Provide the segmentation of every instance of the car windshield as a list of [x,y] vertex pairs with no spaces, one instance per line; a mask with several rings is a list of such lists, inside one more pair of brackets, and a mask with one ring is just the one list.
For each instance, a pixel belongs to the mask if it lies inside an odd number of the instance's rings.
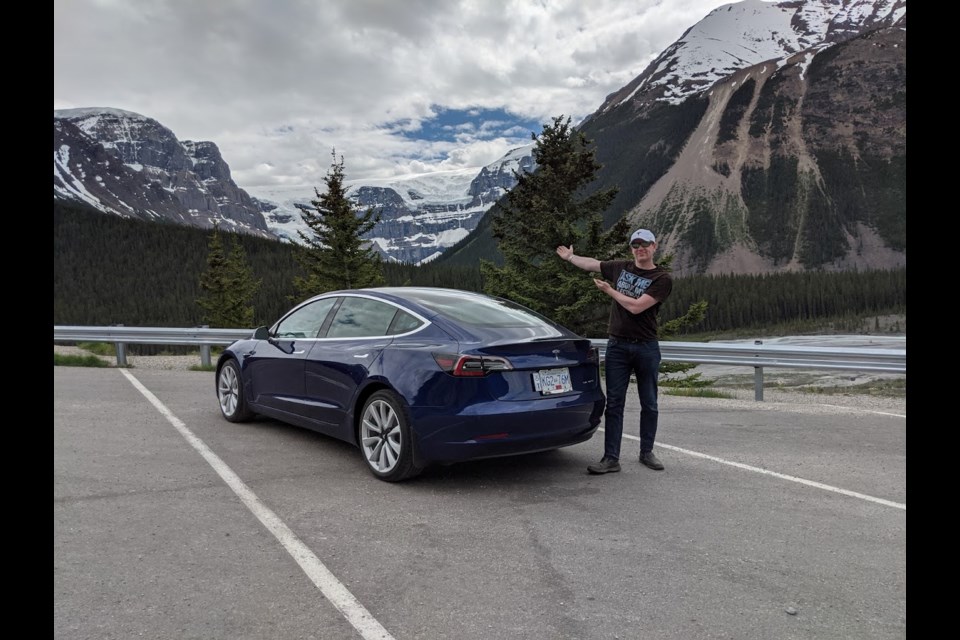
[[405,296],[427,308],[468,326],[496,328],[513,328],[554,327],[549,320],[529,310],[509,301],[479,296],[465,296],[461,293],[436,290],[408,292]]

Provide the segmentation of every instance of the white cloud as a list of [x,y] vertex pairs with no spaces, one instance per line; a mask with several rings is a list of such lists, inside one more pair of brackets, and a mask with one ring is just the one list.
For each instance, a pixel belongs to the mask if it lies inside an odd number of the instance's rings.
[[505,110],[520,120],[544,123],[562,113],[577,121],[596,110],[607,96],[637,76],[653,58],[713,9],[727,3],[716,0],[598,0],[588,3],[581,0],[403,0],[219,0],[129,2],[125,0],[54,0],[54,108],[115,107],[155,118],[182,139],[215,141],[238,184],[255,195],[258,186],[319,186],[331,163],[331,148],[344,156],[347,179],[373,178],[482,165],[492,162],[511,148],[530,141],[529,129],[518,125],[514,137],[491,131],[481,122],[451,130],[449,137],[437,140],[398,135],[398,121],[409,120],[406,129],[417,132],[423,119],[433,117],[435,108]]

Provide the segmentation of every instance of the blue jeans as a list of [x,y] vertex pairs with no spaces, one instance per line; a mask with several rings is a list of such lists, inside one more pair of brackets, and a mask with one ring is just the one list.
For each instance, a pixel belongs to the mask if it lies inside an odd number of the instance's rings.
[[632,374],[636,376],[638,393],[641,409],[639,425],[640,429],[640,452],[648,452],[653,449],[658,423],[658,379],[661,354],[658,341],[631,343],[619,341],[610,337],[605,357],[605,371],[606,393],[604,457],[615,459],[620,457],[625,401]]

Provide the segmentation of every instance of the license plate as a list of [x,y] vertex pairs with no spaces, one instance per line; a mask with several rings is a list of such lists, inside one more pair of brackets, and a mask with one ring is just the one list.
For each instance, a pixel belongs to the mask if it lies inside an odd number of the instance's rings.
[[538,391],[543,395],[548,395],[568,392],[572,390],[572,385],[568,368],[561,368],[542,370],[532,373],[534,389]]

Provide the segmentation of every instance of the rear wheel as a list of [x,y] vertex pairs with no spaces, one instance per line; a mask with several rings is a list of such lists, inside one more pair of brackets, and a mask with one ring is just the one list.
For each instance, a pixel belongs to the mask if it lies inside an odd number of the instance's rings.
[[239,366],[236,360],[231,359],[224,363],[217,374],[217,393],[221,411],[225,419],[231,422],[242,422],[250,420],[254,414],[248,407],[243,389],[243,383]]
[[392,482],[403,480],[419,474],[423,470],[415,465],[413,457],[413,444],[409,417],[404,404],[396,394],[386,389],[373,393],[364,405],[359,426],[359,443],[364,458],[372,473],[380,479]]

